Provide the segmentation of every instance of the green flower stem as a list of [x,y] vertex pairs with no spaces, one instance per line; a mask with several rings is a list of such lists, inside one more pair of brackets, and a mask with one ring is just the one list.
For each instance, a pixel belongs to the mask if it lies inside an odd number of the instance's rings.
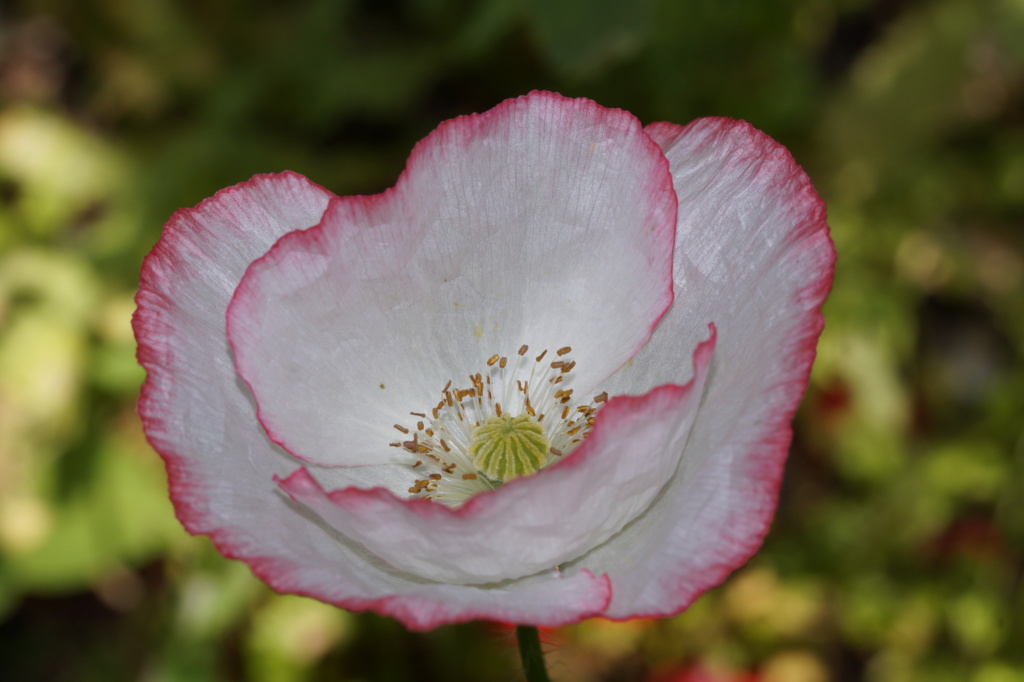
[[516,630],[519,650],[522,661],[524,673],[528,682],[550,682],[541,648],[538,630],[535,626],[517,626]]

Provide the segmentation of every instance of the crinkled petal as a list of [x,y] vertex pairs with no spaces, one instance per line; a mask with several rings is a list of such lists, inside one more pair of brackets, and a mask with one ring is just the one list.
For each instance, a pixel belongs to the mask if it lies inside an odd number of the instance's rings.
[[260,418],[271,438],[302,459],[327,466],[410,462],[409,452],[387,446],[395,437],[394,424],[408,421],[410,412],[430,412],[448,380],[460,381],[482,369],[491,354],[511,355],[524,343],[537,350],[572,346],[577,393],[584,394],[641,348],[672,298],[671,261],[676,202],[665,157],[630,114],[546,92],[504,102],[486,113],[447,121],[417,146],[395,188],[379,196],[336,198],[316,228],[287,236],[249,269],[232,303],[227,324],[239,371],[256,395]]
[[713,334],[694,352],[694,379],[686,386],[664,385],[642,396],[614,398],[602,409],[589,436],[567,459],[532,477],[512,481],[492,492],[476,496],[458,511],[426,500],[400,500],[385,490],[343,489],[328,493],[302,468],[280,483],[293,500],[304,504],[341,535],[360,543],[391,566],[435,581],[480,584],[519,578],[543,571],[572,560],[607,540],[648,507],[676,469],[703,394],[715,343]]
[[[577,621],[602,611],[611,596],[607,578],[582,570],[560,579],[539,577],[499,586],[475,587],[437,584],[393,570],[356,544],[333,533],[279,491],[273,479],[294,469],[297,461],[268,440],[257,422],[251,396],[235,374],[225,336],[224,317],[228,302],[247,265],[284,233],[316,224],[331,194],[294,173],[261,176],[221,192],[195,208],[178,211],[170,220],[160,241],[145,261],[133,324],[139,345],[139,360],[148,372],[138,407],[148,439],[166,461],[172,497],[179,519],[190,532],[208,534],[223,555],[247,562],[256,574],[277,590],[303,594],[353,610],[370,609],[396,617],[412,629],[425,629],[452,622],[488,618],[553,626]],[[312,469],[319,479],[341,486],[367,484],[366,469]],[[376,482],[391,478],[389,467],[374,467]]]
[[803,394],[823,320],[819,309],[830,287],[835,257],[822,203],[803,172],[784,148],[745,123],[720,119],[701,119],[685,127],[659,123],[647,129],[669,157],[680,202],[675,257],[676,301],[642,352],[609,382],[609,391],[638,391],[685,376],[687,349],[697,342],[701,327],[694,320],[714,320],[719,338],[714,372],[685,450],[680,469],[657,502],[624,531],[577,564],[611,576],[614,596],[606,615],[615,619],[675,614],[751,556],[760,545],[772,517],[791,434],[791,418]]

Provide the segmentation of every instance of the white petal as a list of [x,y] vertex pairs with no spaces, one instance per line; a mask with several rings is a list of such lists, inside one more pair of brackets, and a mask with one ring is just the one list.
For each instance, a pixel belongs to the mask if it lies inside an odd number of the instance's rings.
[[675,614],[745,561],[758,548],[772,516],[791,435],[790,421],[803,393],[822,323],[820,307],[830,286],[835,255],[827,230],[823,205],[804,174],[784,148],[743,122],[704,118],[684,128],[661,123],[648,129],[669,157],[680,201],[675,258],[676,301],[640,355],[609,382],[609,391],[642,391],[665,381],[679,381],[688,374],[686,356],[709,319],[717,326],[719,339],[713,375],[686,448],[680,470],[659,500],[628,528],[578,564],[612,576],[614,597],[606,615],[613,618]]
[[448,379],[458,383],[481,369],[491,354],[511,355],[524,343],[536,350],[574,347],[576,392],[585,394],[638,350],[671,300],[671,249],[677,204],[664,156],[629,114],[545,92],[503,103],[485,114],[458,118],[444,124],[416,147],[397,187],[379,196],[336,199],[317,228],[285,237],[247,272],[229,311],[229,333],[240,373],[256,395],[262,422],[273,439],[306,461],[332,465],[409,462],[408,452],[387,446],[397,435],[391,425],[409,422],[409,412],[430,412]]

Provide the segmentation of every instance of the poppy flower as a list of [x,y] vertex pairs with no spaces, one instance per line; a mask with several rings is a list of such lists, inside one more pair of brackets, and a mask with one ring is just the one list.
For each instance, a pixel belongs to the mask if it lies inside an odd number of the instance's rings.
[[173,215],[143,266],[134,325],[146,378],[138,407],[149,441],[165,460],[177,516],[191,533],[208,535],[224,555],[244,561],[275,590],[306,595],[352,610],[374,609],[418,630],[475,618],[552,626],[600,615],[613,619],[674,615],[755,553],[771,521],[791,435],[790,421],[807,384],[835,260],[822,203],[788,151],[746,123],[724,119],[642,126],[632,114],[537,91],[486,112],[446,121],[415,147],[397,185],[379,195],[339,197],[295,173],[260,175]]

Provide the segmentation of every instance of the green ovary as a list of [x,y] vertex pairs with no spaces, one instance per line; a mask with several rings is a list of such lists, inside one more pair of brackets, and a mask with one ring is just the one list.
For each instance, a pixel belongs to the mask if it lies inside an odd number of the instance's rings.
[[507,415],[490,417],[473,431],[469,451],[477,469],[493,480],[503,481],[532,474],[541,468],[546,460],[550,445],[542,427],[525,414],[513,417]]

